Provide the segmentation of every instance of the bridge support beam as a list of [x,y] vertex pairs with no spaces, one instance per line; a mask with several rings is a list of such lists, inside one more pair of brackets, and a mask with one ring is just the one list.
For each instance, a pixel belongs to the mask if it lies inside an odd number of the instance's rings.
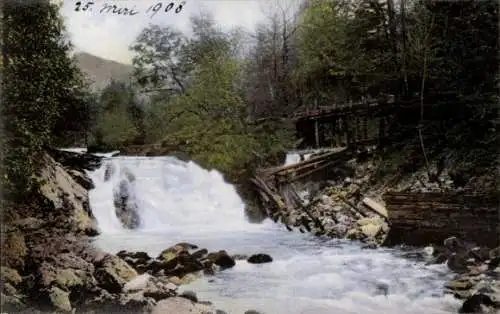
[[355,123],[354,137],[354,141],[358,141],[362,139],[361,137],[360,130],[360,118],[356,116],[354,119],[355,120],[354,124]]
[[345,120],[345,133],[346,143],[346,147],[350,147],[350,146],[352,139],[352,125],[351,127],[352,118],[348,117],[346,117]]
[[314,124],[315,138],[315,144],[316,148],[319,148],[319,129],[318,120],[314,120]]
[[379,147],[382,147],[386,133],[386,118],[384,117],[380,117],[379,120],[379,132],[378,137]]
[[338,147],[342,146],[341,139],[341,137],[342,127],[340,118],[336,118],[335,121],[336,126],[335,130],[336,142],[336,146]]
[[368,118],[369,117],[365,116],[363,118],[363,133],[362,137],[363,140],[367,140],[368,138]]

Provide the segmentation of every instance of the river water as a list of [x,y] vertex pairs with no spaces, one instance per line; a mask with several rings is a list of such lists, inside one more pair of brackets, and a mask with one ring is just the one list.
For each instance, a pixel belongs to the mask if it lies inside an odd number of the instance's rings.
[[[353,242],[318,238],[305,234],[289,232],[282,226],[269,220],[256,224],[249,223],[245,216],[244,205],[233,187],[225,182],[220,173],[203,169],[193,162],[184,162],[172,157],[115,157],[106,159],[100,169],[89,173],[96,187],[90,191],[90,201],[93,212],[98,221],[101,232],[95,243],[113,254],[123,249],[131,251],[140,250],[155,256],[164,249],[178,242],[190,242],[211,251],[225,249],[231,254],[268,253],[275,259],[270,264],[252,265],[244,261],[237,261],[236,267],[218,273],[212,277],[204,277],[180,289],[195,291],[200,299],[212,301],[218,307],[230,313],[243,314],[245,310],[254,309],[268,314],[331,313],[396,313],[456,313],[460,303],[448,295],[443,295],[444,282],[451,276],[444,265],[425,266],[423,262],[402,257],[404,251],[385,249],[362,249],[361,244]],[[122,228],[115,214],[113,202],[113,191],[124,178],[127,171],[136,177],[130,184],[131,196],[138,206],[141,222],[140,229],[130,231]],[[103,182],[106,163],[112,164],[114,172],[109,181]],[[297,158],[290,156],[288,163]]]

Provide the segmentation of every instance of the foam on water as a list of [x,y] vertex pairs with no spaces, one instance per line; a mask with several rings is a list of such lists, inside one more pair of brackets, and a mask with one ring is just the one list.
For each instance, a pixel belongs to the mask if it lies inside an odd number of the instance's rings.
[[[287,154],[286,157],[284,165],[286,166],[298,163],[301,161],[301,154],[298,152],[291,152]],[[307,153],[309,154],[303,154],[303,156],[304,160],[308,160],[311,157],[312,153]]]
[[[270,264],[254,265],[241,261],[233,268],[199,280],[184,288],[195,290],[200,298],[211,300],[219,307],[231,313],[241,313],[250,308],[276,314],[321,313],[455,313],[460,303],[449,296],[443,296],[443,285],[450,275],[444,265],[426,266],[420,262],[400,257],[401,251],[387,249],[369,250],[361,249],[361,245],[353,242],[317,238],[309,235],[286,231],[284,227],[267,220],[260,224],[250,224],[245,217],[243,203],[232,186],[226,183],[218,172],[206,170],[191,162],[184,162],[172,157],[116,157],[107,159],[101,168],[89,173],[96,186],[89,194],[92,210],[98,221],[102,233],[96,241],[103,249],[114,252],[124,249],[145,251],[154,256],[167,247],[179,242],[191,242],[209,250],[225,249],[232,254],[248,254],[263,252],[270,254],[275,260]],[[141,219],[140,229],[130,231],[122,228],[115,214],[113,202],[113,193],[121,181],[127,178],[126,172],[132,173],[136,180],[129,181],[131,198],[136,202]],[[105,167],[114,167],[110,180],[104,181]]]

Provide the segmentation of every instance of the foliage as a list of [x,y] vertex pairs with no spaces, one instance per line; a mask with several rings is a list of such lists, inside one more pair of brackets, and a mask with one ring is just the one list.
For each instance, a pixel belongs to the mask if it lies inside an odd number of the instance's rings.
[[[425,95],[452,91],[459,97],[487,95],[495,90],[499,78],[487,69],[496,68],[498,44],[495,30],[499,6],[491,1],[438,2],[423,0],[403,0],[395,4],[394,0],[320,1],[305,1],[294,14],[280,7],[268,14],[268,21],[259,25],[253,34],[243,34],[239,31],[221,29],[210,14],[203,13],[191,17],[192,31],[190,37],[171,27],[149,26],[143,30],[131,48],[136,54],[134,60],[137,82],[150,93],[151,101],[143,113],[145,142],[160,143],[172,150],[181,150],[204,165],[234,175],[248,165],[255,166],[264,163],[280,152],[293,147],[293,126],[278,122],[280,117],[293,113],[297,108],[383,97],[387,94],[397,95],[395,99],[417,97],[422,91]],[[448,109],[442,118],[455,117],[467,111]],[[403,129],[401,134],[415,134],[414,129],[408,131],[402,120],[395,124]],[[123,144],[132,138],[132,132],[113,140]],[[243,39],[253,38],[253,44],[245,46]],[[124,113],[118,121],[127,124]]]
[[57,144],[68,130],[81,131],[76,124],[66,123],[78,118],[85,125],[84,87],[79,72],[68,55],[71,45],[65,40],[63,23],[57,6],[45,1],[30,1],[21,3],[16,1],[6,1],[3,6],[3,21],[4,33],[2,51],[3,56],[2,101],[2,117],[5,122],[1,145],[4,151],[2,184],[8,196],[20,196],[26,198],[25,193],[32,190],[35,183],[34,176],[41,165],[39,155],[46,146]]
[[122,147],[126,144],[131,144],[133,141],[139,134],[131,119],[123,109],[119,108],[102,113],[97,122],[97,126],[95,132],[95,139],[99,147],[112,147],[117,148]]
[[177,30],[168,26],[163,26],[153,25],[148,28],[144,29],[139,35],[135,43],[131,46],[131,50],[137,54],[133,59],[133,63],[135,67],[135,76],[139,85],[151,89],[160,89],[167,90],[174,94],[183,92],[184,88],[184,82],[187,71],[184,64],[181,52],[185,44],[185,37]]
[[98,101],[100,111],[96,120],[96,124],[93,132],[94,140],[94,144],[101,148],[120,148],[128,144],[135,144],[144,140],[144,114],[143,109],[140,105],[133,89],[124,83],[115,81],[111,81],[109,85],[103,90]]
[[325,93],[324,83],[336,85],[342,84],[347,74],[354,71],[350,65],[351,60],[356,60],[357,55],[349,55],[351,51],[347,51],[347,37],[346,35],[349,24],[348,15],[344,12],[348,9],[343,2],[332,0],[328,1],[313,1],[311,5],[304,12],[301,17],[301,27],[298,32],[297,37],[297,60],[297,65],[294,70],[294,79],[298,85],[305,85],[311,89],[310,94],[306,92],[305,96],[309,101],[313,99],[329,98],[333,97],[332,93]]
[[[238,58],[238,44],[242,35],[237,32],[228,34],[218,30],[211,16],[203,13],[191,18],[194,35],[188,39],[182,39],[180,34],[165,27],[161,32],[157,26],[152,26],[144,30],[138,38],[132,49],[138,53],[135,59],[139,77],[144,72],[140,69],[159,67],[161,73],[171,73],[167,76],[158,76],[164,80],[157,85],[170,86],[174,79],[171,69],[177,60],[183,60],[182,67],[185,74],[181,84],[182,88],[177,94],[157,95],[146,114],[145,125],[148,142],[162,142],[163,146],[182,151],[204,166],[218,169],[235,181],[248,164],[252,164],[258,156],[268,153],[274,153],[277,148],[282,149],[283,135],[279,131],[263,132],[247,122],[247,105],[241,85],[242,62]],[[150,44],[152,48],[145,53],[139,48]],[[163,46],[165,42],[170,42],[171,46]]]
[[253,152],[259,150],[259,139],[248,131],[248,127],[244,121],[245,103],[236,90],[233,81],[238,72],[238,65],[235,60],[209,57],[197,67],[195,77],[186,93],[178,97],[165,108],[167,116],[173,117],[165,127],[165,141],[171,144],[180,143],[186,143],[184,150],[195,160],[208,167],[212,167],[230,175],[235,175],[234,171],[254,158]]

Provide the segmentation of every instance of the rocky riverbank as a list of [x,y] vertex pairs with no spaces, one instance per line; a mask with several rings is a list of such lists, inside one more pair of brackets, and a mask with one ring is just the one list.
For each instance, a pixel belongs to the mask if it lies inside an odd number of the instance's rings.
[[[303,198],[303,207],[283,206],[280,212],[276,213],[273,218],[282,222],[289,231],[309,232],[318,236],[324,236],[361,241],[365,244],[364,248],[375,248],[383,244],[390,230],[390,223],[382,196],[388,190],[423,193],[430,192],[462,191],[464,187],[453,172],[436,164],[431,164],[430,171],[436,175],[435,181],[429,182],[426,169],[414,170],[410,175],[388,178],[381,180],[379,174],[381,162],[372,155],[364,158],[354,158],[338,169],[335,179],[327,180],[321,189],[309,191],[313,196]],[[456,277],[446,285],[446,293],[451,293],[456,297],[465,301],[461,313],[497,313],[500,309],[499,252],[500,248],[493,249],[463,242],[452,236],[443,243],[433,246],[431,263],[446,263],[451,271],[456,272]]]
[[451,293],[457,298],[464,300],[464,303],[461,309],[461,313],[498,313],[500,310],[500,247],[492,249],[477,246],[460,240],[455,237],[450,237],[444,241],[444,246],[434,250],[434,258],[433,263],[446,263],[449,269],[456,273],[455,278],[446,285],[446,292]]
[[337,180],[328,180],[325,187],[316,192],[312,198],[304,200],[304,207],[286,207],[287,212],[280,213],[280,219],[289,229],[296,228],[301,232],[310,232],[317,235],[323,235],[336,238],[343,238],[362,241],[372,248],[381,245],[384,241],[389,229],[385,207],[379,193],[375,193],[369,189],[371,177],[377,168],[373,162],[358,162],[352,159]]
[[[211,275],[235,265],[235,260],[245,257],[231,257],[224,251],[210,253],[191,244],[181,243],[165,250],[155,259],[142,252],[119,252],[115,254],[104,252],[93,245],[92,238],[100,233],[89,206],[88,191],[93,185],[82,169],[99,167],[98,159],[87,156],[80,157],[67,153],[57,153],[59,163],[47,153],[44,158],[46,166],[40,174],[42,181],[37,201],[26,208],[11,208],[9,216],[2,225],[1,307],[3,312],[12,313],[173,313],[224,313],[209,302],[199,301],[194,293],[178,293],[178,287],[195,279],[202,274]],[[249,264],[273,261],[268,255],[255,255],[248,259]]]

